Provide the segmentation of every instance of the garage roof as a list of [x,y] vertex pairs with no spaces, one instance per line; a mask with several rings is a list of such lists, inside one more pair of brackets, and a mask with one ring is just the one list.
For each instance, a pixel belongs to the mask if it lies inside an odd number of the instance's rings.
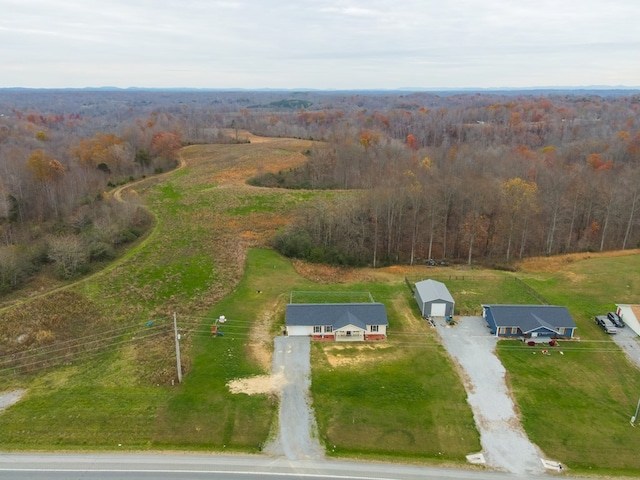
[[444,283],[430,279],[429,279],[418,282],[415,284],[421,299],[424,302],[430,302],[436,300],[440,300],[455,303],[453,298]]

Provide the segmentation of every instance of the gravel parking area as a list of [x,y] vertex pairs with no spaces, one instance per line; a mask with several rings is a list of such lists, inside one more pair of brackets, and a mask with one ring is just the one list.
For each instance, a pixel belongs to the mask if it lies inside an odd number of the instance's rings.
[[640,339],[636,333],[629,327],[617,328],[617,334],[611,336],[614,341],[626,354],[629,359],[636,367],[640,368]]
[[545,471],[539,450],[528,438],[522,427],[505,382],[505,369],[495,354],[497,339],[490,334],[485,321],[480,317],[461,317],[454,326],[448,326],[444,320],[436,320],[436,328],[446,349],[462,370],[469,403],[473,411],[477,427],[480,432],[484,458],[488,466],[516,474],[543,474]]

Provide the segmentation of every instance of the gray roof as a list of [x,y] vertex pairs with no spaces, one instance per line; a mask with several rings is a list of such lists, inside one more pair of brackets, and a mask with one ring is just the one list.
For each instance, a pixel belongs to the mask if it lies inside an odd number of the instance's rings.
[[555,332],[559,328],[576,328],[576,325],[567,308],[562,306],[542,305],[483,305],[484,308],[490,309],[497,327],[519,327],[523,334],[543,327]]
[[441,300],[453,303],[455,302],[445,284],[436,280],[428,279],[416,283],[415,285],[420,297],[423,302],[430,302],[436,300]]
[[386,310],[383,304],[379,303],[349,303],[347,304],[288,304],[286,308],[286,325],[300,325],[305,326],[332,325],[334,329],[338,329],[348,325],[353,325],[365,329],[367,325],[388,325]]

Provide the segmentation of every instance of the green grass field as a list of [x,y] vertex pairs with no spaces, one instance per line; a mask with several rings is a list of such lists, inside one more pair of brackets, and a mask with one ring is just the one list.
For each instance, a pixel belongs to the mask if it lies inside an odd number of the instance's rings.
[[[389,339],[386,344],[373,347],[318,344],[313,349],[313,373],[312,386],[314,406],[322,437],[330,455],[370,458],[397,459],[463,463],[465,455],[480,450],[479,436],[466,400],[466,394],[451,362],[433,334],[420,324],[418,330],[405,324],[401,314],[391,304]],[[401,296],[395,304],[402,304],[408,300]],[[411,336],[402,332],[411,330]]]
[[[507,272],[417,267],[360,270],[335,281],[328,277],[317,283],[298,274],[292,263],[266,247],[273,233],[287,222],[292,207],[306,200],[335,193],[269,190],[245,185],[242,180],[261,170],[288,168],[304,159],[301,153],[310,142],[280,139],[263,143],[193,147],[183,150],[189,168],[135,188],[157,217],[156,229],[113,266],[65,291],[33,297],[2,312],[3,345],[12,345],[25,335],[29,342],[25,360],[47,357],[49,361],[26,368],[0,366],[1,389],[26,388],[28,392],[22,401],[0,414],[0,450],[131,450],[256,451],[268,438],[276,423],[277,400],[267,395],[230,394],[227,381],[269,372],[271,337],[279,333],[284,319],[284,307],[295,291],[297,302],[371,301],[385,303],[390,319],[389,341],[372,345],[314,344],[312,350],[313,369],[312,394],[322,441],[329,455],[446,464],[464,463],[464,455],[480,451],[479,438],[458,372],[432,331],[422,321],[405,281],[432,278],[444,281],[453,294],[458,315],[480,314],[482,303],[535,303],[539,300],[513,279],[515,275],[553,304],[568,306],[578,325],[579,342],[561,342],[564,355],[534,356],[530,348],[513,341],[500,342],[498,352],[508,372],[508,380],[529,436],[548,456],[560,459],[576,473],[640,476],[640,460],[637,455],[640,431],[629,424],[640,394],[640,376],[619,349],[592,321],[592,316],[612,310],[615,302],[640,304],[640,255],[589,258],[564,263],[554,270]],[[184,381],[177,385],[172,317],[176,311],[180,330]],[[230,320],[220,328],[225,336],[211,338],[210,326],[222,314]],[[71,338],[81,341],[75,349],[63,347]]]

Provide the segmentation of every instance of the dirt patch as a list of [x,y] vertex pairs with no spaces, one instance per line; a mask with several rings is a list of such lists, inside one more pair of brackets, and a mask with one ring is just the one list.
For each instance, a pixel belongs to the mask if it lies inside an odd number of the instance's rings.
[[376,363],[385,358],[387,354],[385,350],[391,347],[383,342],[363,345],[332,345],[325,349],[325,355],[329,364],[333,367],[340,367],[362,365]]
[[18,402],[19,402],[26,392],[26,390],[22,389],[16,389],[8,392],[0,393],[0,414],[6,409]]
[[277,316],[279,300],[275,300],[269,307],[265,309],[251,328],[250,335],[251,340],[246,346],[248,356],[262,368],[267,371],[271,368],[272,358],[272,338],[271,331]]
[[257,394],[270,394],[280,396],[284,387],[286,384],[286,380],[283,374],[278,374],[274,375],[265,375],[240,379],[233,380],[227,383],[227,386],[232,394],[246,394],[250,395]]

